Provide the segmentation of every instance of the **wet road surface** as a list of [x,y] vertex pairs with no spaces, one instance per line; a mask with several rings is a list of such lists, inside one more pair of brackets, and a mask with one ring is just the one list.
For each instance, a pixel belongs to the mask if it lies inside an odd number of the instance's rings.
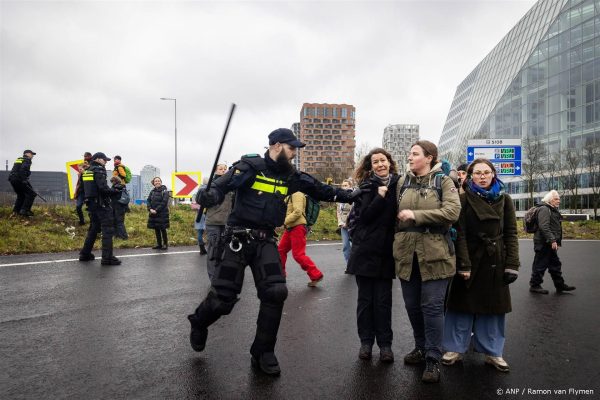
[[[353,276],[345,275],[340,243],[312,243],[307,250],[326,276],[317,288],[306,287],[308,277],[290,257],[287,266],[289,291],[276,349],[283,373],[278,378],[267,377],[251,368],[248,350],[254,336],[258,302],[251,274],[247,268],[243,293],[232,313],[210,326],[206,351],[197,354],[188,346],[189,324],[185,316],[193,311],[208,289],[205,260],[194,247],[171,248],[167,254],[157,255],[152,249],[117,250],[124,263],[120,266],[101,266],[99,260],[89,263],[76,262],[76,253],[0,257],[0,399],[112,399],[125,398],[144,399],[181,398],[236,399],[415,399],[600,398],[600,241],[566,241],[560,252],[566,282],[578,288],[573,294],[532,295],[527,290],[533,256],[532,241],[522,239],[520,246],[522,268],[520,277],[511,287],[514,311],[507,316],[505,357],[512,370],[507,375],[483,364],[482,355],[469,353],[463,362],[450,367],[442,366],[442,383],[429,386],[420,382],[422,367],[404,366],[402,356],[413,348],[412,334],[402,299],[399,282],[394,282],[393,317],[395,364],[380,364],[376,346],[372,362],[357,359],[359,342],[356,331],[356,285]],[[571,390],[594,390],[594,394],[574,394]],[[543,286],[553,289],[548,275]],[[552,391],[564,388],[566,395]]]

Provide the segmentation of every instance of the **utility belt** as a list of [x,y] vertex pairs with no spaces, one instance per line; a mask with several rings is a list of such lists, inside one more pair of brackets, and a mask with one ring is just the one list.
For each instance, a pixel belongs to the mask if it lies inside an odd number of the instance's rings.
[[244,242],[248,244],[252,241],[264,241],[276,243],[274,230],[258,229],[253,229],[242,227],[236,227],[226,226],[223,236],[225,243],[229,243],[230,249],[235,252],[239,252],[242,248]]

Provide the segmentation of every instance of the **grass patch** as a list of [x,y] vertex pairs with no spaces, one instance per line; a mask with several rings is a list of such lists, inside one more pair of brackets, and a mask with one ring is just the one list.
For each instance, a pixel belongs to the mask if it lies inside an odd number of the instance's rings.
[[[72,251],[81,250],[89,225],[79,226],[74,206],[56,205],[42,205],[33,207],[34,216],[28,219],[11,216],[12,207],[4,206],[0,207],[0,255]],[[126,214],[125,224],[130,238],[126,241],[115,238],[114,248],[133,248],[150,247],[156,244],[154,231],[147,228],[148,213],[145,206],[131,206],[131,212]],[[196,213],[189,205],[179,205],[170,208],[169,246],[197,245],[197,234],[193,227]],[[336,209],[333,204],[323,203],[318,220],[307,239],[317,241],[324,240],[341,240],[340,235],[337,231]],[[564,239],[600,239],[600,222],[591,221],[563,222]],[[518,220],[519,238],[533,238],[533,234],[525,234],[523,227],[523,220]],[[95,248],[99,249],[100,239],[97,239]],[[86,222],[89,222],[86,214]]]

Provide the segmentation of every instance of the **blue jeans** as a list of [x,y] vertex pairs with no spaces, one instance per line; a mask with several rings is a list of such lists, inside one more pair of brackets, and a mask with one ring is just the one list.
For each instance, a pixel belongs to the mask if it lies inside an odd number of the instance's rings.
[[426,351],[426,357],[430,357],[440,361],[442,354],[442,345],[444,322],[444,301],[449,279],[445,279],[422,281],[417,258],[415,253],[413,260],[411,276],[410,281],[400,280],[406,309],[413,331],[416,348]]
[[464,353],[468,350],[469,345],[472,338],[475,351],[489,355],[502,357],[505,340],[505,314],[472,314],[452,311],[448,310],[445,316],[444,325],[444,332],[443,347],[445,351]]
[[206,229],[197,229],[198,235],[197,240],[198,238],[198,245],[205,245],[203,238],[204,230]]
[[346,263],[348,262],[350,256],[351,248],[351,243],[349,235],[347,228],[346,228],[341,227],[341,235],[343,244],[343,248],[342,250]]

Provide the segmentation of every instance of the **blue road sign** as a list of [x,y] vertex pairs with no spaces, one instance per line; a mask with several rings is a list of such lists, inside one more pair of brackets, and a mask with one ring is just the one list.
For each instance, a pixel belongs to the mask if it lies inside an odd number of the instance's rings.
[[467,162],[471,162],[475,159],[480,158],[484,158],[493,163],[499,175],[521,176],[521,146],[511,145],[476,145],[467,147]]

